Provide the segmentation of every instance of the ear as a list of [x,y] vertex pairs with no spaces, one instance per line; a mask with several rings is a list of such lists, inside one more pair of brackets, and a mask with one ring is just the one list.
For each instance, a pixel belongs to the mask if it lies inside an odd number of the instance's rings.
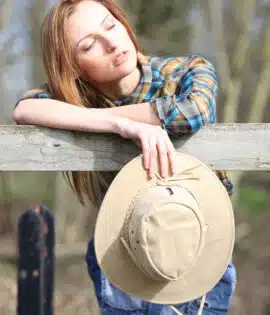
[[73,76],[75,80],[78,80],[80,76],[80,73],[78,69],[74,69],[73,72]]
[[82,76],[82,73],[80,72],[82,72],[79,66],[78,61],[76,58],[76,57],[73,56],[72,61],[71,67],[72,71],[72,74],[75,80],[80,79],[78,78]]
[[88,79],[87,75],[84,71],[79,68],[79,66],[75,66],[73,70],[73,75],[75,79],[75,80],[79,80],[80,79],[84,81],[88,81]]

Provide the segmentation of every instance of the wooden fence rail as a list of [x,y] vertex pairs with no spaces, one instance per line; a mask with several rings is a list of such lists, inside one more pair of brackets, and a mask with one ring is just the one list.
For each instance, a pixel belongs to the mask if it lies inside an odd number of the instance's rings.
[[[52,129],[44,127],[6,125],[8,126],[0,126],[0,171],[58,171],[73,170],[92,171],[96,170],[105,171],[112,171],[119,170],[122,166],[139,153],[139,149],[131,141],[122,139],[120,136],[111,134],[98,134]],[[200,159],[214,169],[235,170],[270,170],[270,124],[248,124],[218,124],[206,126],[191,136],[180,137],[173,140],[175,148],[181,152],[188,153]]]

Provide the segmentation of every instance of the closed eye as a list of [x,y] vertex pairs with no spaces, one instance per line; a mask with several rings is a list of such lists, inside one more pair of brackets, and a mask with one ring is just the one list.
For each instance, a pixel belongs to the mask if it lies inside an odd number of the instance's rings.
[[82,47],[82,50],[85,52],[89,51],[95,44],[96,40],[92,41],[94,42],[90,42],[92,43],[86,46]]
[[106,23],[105,28],[105,29],[109,30],[115,27],[116,24],[113,18],[112,17],[107,19],[108,20],[110,20]]
[[[113,29],[116,25],[116,23],[114,19],[110,19],[105,26],[105,29],[109,31],[109,30]],[[89,51],[89,49],[90,51],[92,47],[93,48],[96,42],[96,38],[95,41],[94,39],[92,43],[91,41],[91,44],[86,46],[86,45],[82,47],[82,51],[85,52]]]
[[110,30],[111,29],[115,27],[115,24],[112,24],[108,29]]

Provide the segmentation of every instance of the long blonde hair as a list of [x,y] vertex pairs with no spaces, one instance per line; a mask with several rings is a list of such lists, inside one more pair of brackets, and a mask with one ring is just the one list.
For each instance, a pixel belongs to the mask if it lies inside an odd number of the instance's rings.
[[[86,107],[111,107],[115,105],[108,100],[88,82],[84,80],[80,74],[75,58],[68,30],[68,19],[73,13],[77,4],[84,0],[62,0],[53,6],[45,18],[42,26],[41,37],[41,46],[43,63],[48,80],[49,89],[54,98],[77,106]],[[80,202],[85,205],[86,198],[96,207],[98,207],[98,197],[101,181],[103,180],[103,186],[105,185],[100,172],[88,172],[76,171],[74,172],[64,172],[65,177],[72,188],[76,193]],[[125,27],[138,53],[139,45],[123,10],[112,0],[89,0],[95,1],[105,6],[115,18],[119,20]]]

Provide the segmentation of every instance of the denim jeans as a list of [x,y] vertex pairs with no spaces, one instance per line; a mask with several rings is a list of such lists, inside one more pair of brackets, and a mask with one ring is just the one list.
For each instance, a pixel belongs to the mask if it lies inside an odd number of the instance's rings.
[[[175,315],[175,313],[169,306],[161,304],[150,303],[130,296],[121,291],[110,283],[98,266],[94,249],[94,242],[92,238],[89,243],[86,258],[89,274],[93,282],[96,296],[99,304],[102,315],[141,315],[145,314],[150,315]],[[222,315],[227,314],[230,305],[230,301],[236,285],[236,273],[234,265],[230,262],[222,278],[211,291],[207,293],[203,311],[203,315]],[[184,315],[197,315],[200,305],[200,298],[186,303],[173,305]]]

